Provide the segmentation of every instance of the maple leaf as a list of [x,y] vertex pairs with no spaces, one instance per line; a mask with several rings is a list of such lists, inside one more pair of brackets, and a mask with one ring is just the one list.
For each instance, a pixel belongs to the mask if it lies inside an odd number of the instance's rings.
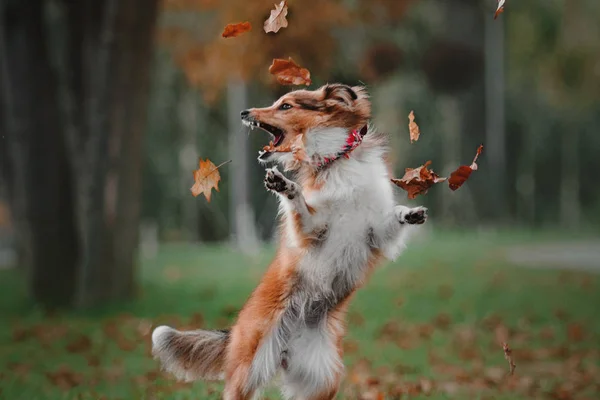
[[282,28],[288,27],[288,22],[286,18],[288,10],[286,0],[282,0],[279,4],[275,4],[275,9],[271,11],[270,17],[264,22],[264,31],[267,33],[271,32],[276,33]]
[[435,184],[445,181],[447,178],[442,178],[427,167],[432,163],[428,160],[425,164],[417,168],[406,168],[404,177],[400,179],[391,179],[392,182],[408,192],[408,199],[414,199],[418,195],[427,193],[428,189]]
[[448,181],[450,189],[454,191],[461,187],[466,181],[470,176],[473,171],[478,169],[476,162],[483,149],[483,145],[480,145],[477,150],[476,154],[471,165],[469,166],[461,166],[453,172],[452,172]]
[[282,59],[274,59],[269,69],[269,73],[275,76],[277,80],[277,82],[283,85],[301,85],[303,84],[307,86],[311,84],[310,73],[307,69],[301,67],[294,62],[290,56],[288,60]]
[[231,162],[231,160],[226,161],[217,166],[216,166],[208,159],[205,160],[199,159],[199,169],[193,171],[193,175],[196,182],[190,190],[195,198],[197,196],[203,192],[208,202],[210,202],[212,188],[219,192],[218,184],[221,178],[218,168],[227,163]]
[[242,34],[251,30],[251,26],[250,22],[241,22],[243,23],[230,24],[226,25],[222,34],[222,37],[225,38],[236,37]]
[[504,354],[504,355],[509,364],[509,371],[510,375],[513,375],[515,370],[516,366],[512,358],[512,350],[506,342],[502,343]]
[[498,0],[497,10],[496,11],[494,15],[494,19],[496,19],[500,14],[504,12],[504,8],[505,0]]
[[420,135],[420,130],[418,125],[414,122],[415,118],[414,113],[415,112],[411,111],[408,117],[409,121],[409,125],[410,137],[411,143],[412,143],[418,140]]

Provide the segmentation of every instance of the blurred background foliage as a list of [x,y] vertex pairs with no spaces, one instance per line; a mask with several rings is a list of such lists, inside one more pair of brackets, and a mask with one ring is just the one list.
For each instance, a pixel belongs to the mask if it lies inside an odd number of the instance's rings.
[[[276,200],[262,188],[263,169],[255,160],[258,151],[268,140],[266,133],[248,132],[239,122],[240,109],[267,105],[292,88],[278,85],[267,70],[273,58],[291,58],[311,71],[314,88],[331,81],[366,85],[373,100],[373,123],[392,137],[392,157],[397,175],[428,160],[439,175],[447,175],[460,164],[469,164],[479,143],[485,146],[479,169],[457,193],[438,187],[414,201],[432,209],[432,226],[493,229],[512,227],[573,231],[597,229],[600,222],[600,187],[595,183],[600,160],[595,153],[599,145],[600,60],[598,26],[600,7],[595,0],[510,2],[501,17],[494,21],[495,0],[319,0],[289,1],[289,27],[266,35],[261,28],[272,7],[272,0],[169,0],[144,2],[140,0],[73,3],[65,0],[38,0],[27,4],[14,0],[3,0],[2,11],[2,185],[4,248],[17,250],[17,262],[32,271],[32,294],[43,303],[91,305],[133,294],[138,242],[147,250],[160,241],[228,242],[244,252],[251,252],[274,235]],[[210,203],[189,194],[198,157],[234,161],[222,168],[220,190]],[[220,35],[226,23],[251,21],[253,30],[237,38],[224,39]],[[419,142],[410,145],[406,116],[413,109],[423,133]],[[51,285],[44,284],[58,275],[71,277]],[[399,201],[409,203],[404,192],[398,190]]]

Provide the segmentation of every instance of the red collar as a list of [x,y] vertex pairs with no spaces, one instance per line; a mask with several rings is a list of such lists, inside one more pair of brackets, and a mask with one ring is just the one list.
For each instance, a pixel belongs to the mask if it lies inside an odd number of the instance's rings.
[[342,157],[349,158],[349,153],[351,152],[360,145],[368,131],[367,124],[359,130],[354,130],[350,131],[346,139],[346,142],[340,151],[333,156],[325,157],[316,165],[317,169],[319,170],[323,169],[328,166],[336,160]]

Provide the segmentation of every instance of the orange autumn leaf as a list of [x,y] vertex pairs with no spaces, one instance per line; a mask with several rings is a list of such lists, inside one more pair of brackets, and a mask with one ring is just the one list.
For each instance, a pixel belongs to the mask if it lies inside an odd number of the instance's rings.
[[311,84],[310,73],[307,69],[301,67],[294,62],[290,56],[288,60],[282,59],[274,59],[269,69],[269,73],[275,76],[277,80],[277,82],[283,85],[301,85],[303,84],[307,86]]
[[271,32],[276,33],[282,28],[288,27],[288,22],[286,18],[288,10],[286,0],[282,0],[280,4],[275,4],[275,9],[271,11],[270,17],[264,22],[264,31],[267,33]]
[[235,37],[236,37],[242,34],[251,30],[251,26],[250,22],[241,22],[243,23],[231,24],[226,25],[222,34],[222,37],[226,38]]
[[298,161],[308,161],[308,157],[305,150],[304,141],[304,135],[302,134],[297,136],[295,140],[291,143],[290,149],[295,160]]
[[419,126],[413,121],[415,120],[414,111],[411,110],[411,111],[408,117],[409,121],[409,125],[410,137],[411,143],[412,143],[418,140],[420,135],[420,131]]
[[219,192],[218,184],[221,178],[218,168],[231,161],[227,161],[216,167],[209,159],[204,160],[200,159],[199,162],[199,168],[193,172],[195,183],[191,189],[190,189],[194,197],[198,196],[199,194],[203,193],[209,203],[210,201],[212,188]]
[[496,19],[500,14],[504,12],[504,8],[505,0],[498,0],[498,4],[497,9],[494,15],[494,19]]
[[428,167],[432,162],[428,160],[425,164],[417,168],[406,168],[404,177],[400,179],[391,179],[392,182],[408,192],[408,199],[414,199],[418,195],[427,193],[428,189],[435,184],[445,181],[447,178],[441,178],[432,170],[428,169]]
[[296,137],[293,142],[285,146],[281,145],[277,147],[274,145],[273,141],[270,141],[269,144],[263,147],[263,151],[272,153],[273,152],[291,152],[293,156],[296,161],[307,161],[308,157],[306,154],[303,141],[303,135],[301,134]]
[[477,150],[477,152],[471,165],[469,166],[464,165],[452,172],[448,181],[450,189],[454,191],[461,187],[466,181],[470,176],[473,171],[478,169],[476,162],[483,149],[483,145],[480,145]]

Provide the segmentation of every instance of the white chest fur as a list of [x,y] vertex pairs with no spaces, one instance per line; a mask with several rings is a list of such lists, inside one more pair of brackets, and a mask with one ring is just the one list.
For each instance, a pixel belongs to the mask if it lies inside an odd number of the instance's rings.
[[[394,206],[394,196],[390,180],[380,151],[371,149],[359,152],[348,159],[341,159],[332,164],[325,173],[324,185],[317,191],[303,191],[306,203],[315,210],[314,219],[315,227],[327,226],[326,239],[318,245],[305,249],[299,268],[304,277],[321,293],[331,290],[333,280],[340,277],[354,285],[361,281],[364,277],[371,251],[368,240],[370,230],[382,225]],[[294,247],[298,245],[296,234],[290,223],[286,228],[290,246]]]

